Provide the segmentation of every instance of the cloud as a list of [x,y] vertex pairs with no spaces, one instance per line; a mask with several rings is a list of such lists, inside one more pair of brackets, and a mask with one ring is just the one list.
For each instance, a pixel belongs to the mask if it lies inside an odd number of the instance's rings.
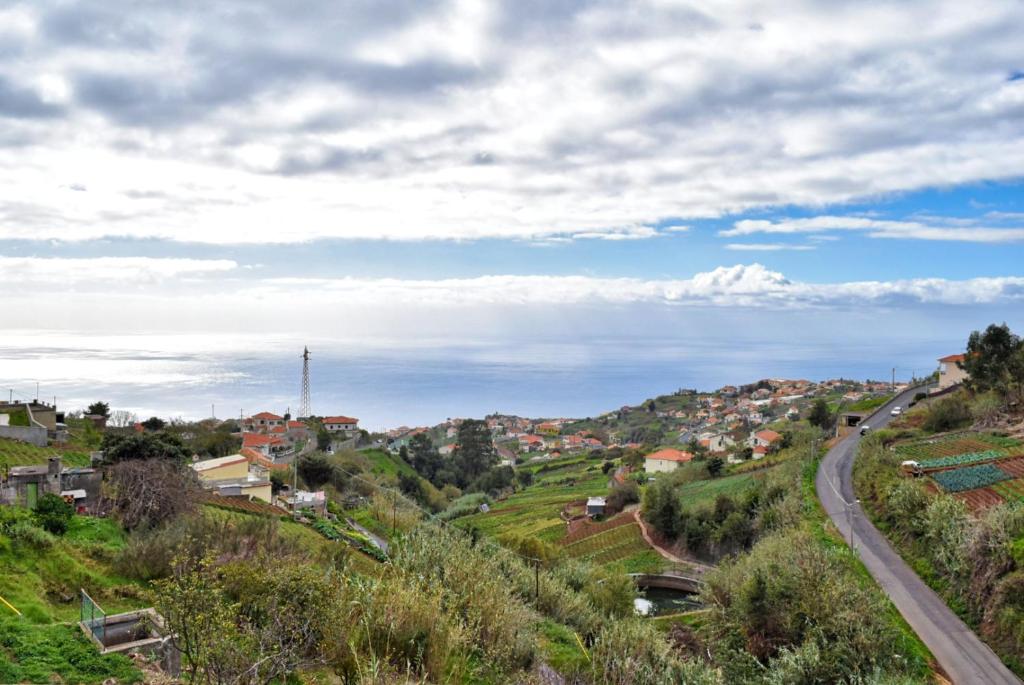
[[877,238],[994,243],[1000,243],[1024,241],[1024,228],[977,225],[977,220],[944,218],[945,224],[916,221],[889,220],[852,216],[816,216],[818,217],[775,220],[738,220],[732,228],[720,231],[719,235],[726,237],[743,236],[758,234],[791,234],[820,233],[828,231],[860,231]]
[[487,276],[474,278],[425,280],[345,278],[341,279],[269,278],[251,290],[253,295],[262,299],[276,299],[293,292],[307,292],[306,298],[325,303],[343,301],[352,306],[408,304],[435,306],[499,305],[504,306],[534,305],[623,304],[652,304],[674,306],[788,308],[857,306],[986,304],[1005,300],[1016,302],[1024,299],[1024,276],[951,280],[937,278],[821,284],[792,281],[781,273],[757,263],[712,269],[687,279],[661,280],[575,276]]
[[209,276],[215,274],[222,275],[237,268],[237,264],[230,260],[209,260],[177,258],[121,257],[67,258],[13,257],[0,255],[0,283],[17,286],[38,285],[65,287],[70,283],[87,282],[102,290],[109,289],[111,285],[155,283],[182,277]]
[[792,244],[784,243],[729,243],[725,245],[725,249],[735,251],[809,251],[817,248],[812,245]]
[[[515,2],[379,0],[332,4],[259,4],[232,0],[176,6],[112,0],[99,8],[42,0],[7,11],[0,26],[0,95],[0,188],[0,240],[29,235],[42,239],[79,240],[118,236],[210,243],[302,242],[321,238],[447,240],[654,236],[667,218],[684,223],[763,207],[828,205],[929,187],[1024,177],[1024,80],[1015,79],[1024,6],[992,0],[863,7],[848,3],[736,4],[698,10],[659,2]],[[923,225],[914,228],[915,236],[946,240],[1017,240],[1005,231]],[[54,188],[88,179],[89,192],[67,201]],[[883,238],[910,235],[908,227],[871,228]],[[143,181],[163,196],[132,197]]]

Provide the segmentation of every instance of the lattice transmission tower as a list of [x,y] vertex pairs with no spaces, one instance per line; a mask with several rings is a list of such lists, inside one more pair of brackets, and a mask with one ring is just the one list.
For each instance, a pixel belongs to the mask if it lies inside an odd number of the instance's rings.
[[310,388],[309,365],[310,354],[308,348],[304,346],[303,361],[301,401],[299,411],[299,418],[306,418],[310,417],[312,413],[311,409]]

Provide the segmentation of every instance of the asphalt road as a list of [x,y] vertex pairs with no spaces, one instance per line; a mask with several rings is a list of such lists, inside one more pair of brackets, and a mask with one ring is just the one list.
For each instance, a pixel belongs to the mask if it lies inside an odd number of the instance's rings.
[[[853,492],[852,471],[860,431],[854,431],[829,451],[823,459],[816,477],[816,492],[826,511],[845,539],[858,554],[869,571],[933,655],[948,677],[957,685],[1022,683],[1000,660],[913,571],[890,545],[882,533],[872,525],[856,500]],[[864,423],[875,430],[889,423],[891,407],[898,405],[905,408],[917,389],[902,393]]]

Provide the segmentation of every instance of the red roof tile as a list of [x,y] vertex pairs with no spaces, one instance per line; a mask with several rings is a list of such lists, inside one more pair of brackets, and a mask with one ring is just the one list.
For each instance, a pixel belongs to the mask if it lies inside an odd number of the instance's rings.
[[650,459],[666,461],[683,462],[689,462],[694,458],[692,453],[671,448],[666,448],[647,455],[645,459]]
[[938,359],[938,361],[943,363],[956,362],[961,362],[965,360],[965,354],[955,354],[953,355],[949,355]]
[[277,415],[269,412],[261,412],[250,418],[256,419],[273,420],[283,420],[283,417]]
[[335,416],[333,417],[326,417],[322,420],[324,424],[357,424],[359,419],[343,416]]

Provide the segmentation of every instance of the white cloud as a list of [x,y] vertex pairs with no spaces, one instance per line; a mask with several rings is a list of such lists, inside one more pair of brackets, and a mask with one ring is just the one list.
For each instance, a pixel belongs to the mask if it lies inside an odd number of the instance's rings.
[[816,249],[813,245],[792,244],[784,243],[729,243],[725,245],[725,249],[735,251],[808,251]]
[[1024,228],[982,226],[972,219],[943,219],[943,223],[927,223],[919,221],[885,220],[853,216],[817,216],[808,218],[769,220],[741,220],[736,222],[733,227],[719,232],[721,236],[729,237],[759,234],[793,234],[816,233],[828,231],[860,231],[877,238],[996,243],[1024,241]]
[[6,257],[0,254],[0,282],[14,285],[43,284],[53,288],[61,288],[71,283],[88,282],[101,289],[105,289],[115,282],[127,282],[135,285],[160,282],[183,277],[207,276],[229,272],[237,268],[237,264],[230,260],[208,260],[181,258],[117,257],[77,258]]
[[[821,205],[899,191],[1024,176],[1024,124],[1021,82],[1007,82],[1008,69],[1019,67],[1022,4],[1002,1],[909,3],[866,7],[857,3],[719,4],[698,10],[659,2],[557,4],[538,12],[532,4],[428,1],[380,8],[379,3],[261,7],[227,1],[178,7],[112,2],[98,7],[42,1],[3,11],[0,32],[9,58],[0,67],[0,239],[32,238],[71,241],[119,235],[212,243],[295,242],[327,237],[390,240],[578,237],[643,238],[665,219],[700,219],[757,207]],[[1000,241],[1020,238],[1001,230],[890,226],[871,229],[883,237]]]

